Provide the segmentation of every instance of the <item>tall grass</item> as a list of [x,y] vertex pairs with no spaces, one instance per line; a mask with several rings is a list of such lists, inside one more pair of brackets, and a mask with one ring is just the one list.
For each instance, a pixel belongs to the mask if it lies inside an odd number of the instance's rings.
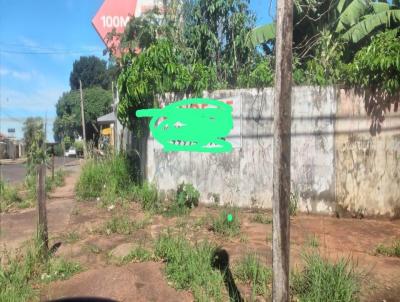
[[46,282],[63,279],[63,280],[68,278],[82,269],[78,263],[71,262],[60,258],[53,258],[45,259],[41,257],[39,241],[35,240],[26,247],[25,252],[19,252],[13,256],[6,252],[0,252],[0,301],[14,302],[38,300],[38,293],[36,289],[41,282]]
[[[214,231],[215,232],[229,237],[236,236],[240,233],[240,229],[241,223],[239,217],[237,208],[233,208],[229,209],[229,208],[221,211],[218,217],[213,220],[212,227]],[[232,220],[231,221],[227,218],[230,214],[232,216]]]
[[129,164],[126,157],[121,154],[119,155],[109,155],[103,159],[92,159],[88,160],[82,169],[76,188],[76,195],[82,200],[88,200],[100,198],[103,203],[107,204],[114,201],[119,198],[127,198],[131,192],[133,187],[133,183],[129,169]]
[[293,273],[291,282],[292,292],[300,301],[315,302],[325,301],[348,302],[358,301],[359,285],[359,278],[355,272],[355,268],[350,260],[341,258],[337,262],[333,263],[325,259],[317,252],[313,252],[303,255],[305,263],[304,269],[300,272]]
[[17,188],[10,185],[0,180],[0,213],[7,210],[7,208],[11,207],[14,204],[23,202],[22,201],[22,199],[18,192]]
[[219,271],[215,270],[212,266],[212,262],[216,247],[206,241],[192,246],[189,241],[180,235],[176,236],[169,234],[162,234],[158,239],[155,246],[155,255],[160,258],[166,260],[166,266],[165,271],[168,279],[173,282],[174,286],[179,289],[190,289],[193,293],[195,301],[223,301],[223,297],[222,290],[224,286],[223,277]]

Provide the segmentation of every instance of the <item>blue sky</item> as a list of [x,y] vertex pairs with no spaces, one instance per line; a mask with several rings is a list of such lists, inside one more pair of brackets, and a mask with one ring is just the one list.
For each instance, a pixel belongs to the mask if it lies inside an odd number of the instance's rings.
[[[94,55],[108,59],[102,55],[104,45],[91,24],[91,20],[104,0],[0,0],[0,131],[6,135],[8,128],[16,128],[16,137],[22,137],[22,125],[25,118],[29,116],[47,116],[48,140],[53,141],[52,124],[55,118],[55,104],[63,92],[69,90],[69,77],[72,67],[72,63],[82,55]],[[251,6],[257,17],[257,24],[262,24],[270,21],[275,9],[275,0],[255,0],[250,0]],[[46,54],[34,54],[38,52]]]

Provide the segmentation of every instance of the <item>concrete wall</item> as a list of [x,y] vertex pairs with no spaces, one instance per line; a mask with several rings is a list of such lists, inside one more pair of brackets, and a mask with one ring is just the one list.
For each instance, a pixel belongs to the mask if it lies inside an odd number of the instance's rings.
[[400,216],[400,113],[398,109],[400,94],[390,98],[366,91],[345,90],[341,89],[339,93],[336,121],[336,134],[335,138],[336,150],[336,182],[337,202],[341,207],[353,211],[359,211],[367,215],[381,215]]
[[[147,158],[147,176],[148,180],[156,183],[161,190],[175,189],[178,183],[185,182],[192,183],[201,193],[202,202],[214,202],[216,198],[220,204],[232,204],[249,207],[271,207],[272,197],[273,130],[273,89],[269,88],[262,90],[242,90],[216,91],[206,96],[217,99],[240,97],[241,109],[239,114],[234,116],[235,127],[240,124],[240,146],[233,149],[231,153],[216,154],[183,152],[164,153],[160,145],[151,136],[148,141]],[[292,171],[293,189],[301,194],[300,209],[306,211],[332,211],[335,198],[334,149],[334,122],[333,117],[336,111],[335,90],[331,88],[322,89],[313,87],[295,87],[293,93],[293,110]],[[229,141],[238,137],[228,137]]]
[[[330,213],[335,212],[338,208],[364,212],[366,214],[400,214],[400,118],[397,109],[399,97],[387,101],[382,108],[377,105],[377,97],[362,91],[358,92],[331,87],[294,87],[292,98],[292,146],[291,155],[292,191],[299,193],[299,207],[301,211]],[[176,189],[177,185],[182,182],[192,183],[201,193],[201,201],[205,203],[233,204],[238,206],[272,208],[273,120],[273,88],[259,90],[232,90],[216,91],[203,96],[217,99],[234,98],[240,100],[240,105],[234,111],[235,134],[228,137],[228,141],[235,141],[233,152],[229,153],[164,152],[161,145],[149,135],[146,152],[141,151],[141,156],[147,164],[143,166],[147,180],[156,183],[160,190]],[[371,127],[371,118],[366,111],[371,105],[376,118],[384,107],[385,118],[378,117],[378,123]],[[171,99],[163,101],[169,103]]]

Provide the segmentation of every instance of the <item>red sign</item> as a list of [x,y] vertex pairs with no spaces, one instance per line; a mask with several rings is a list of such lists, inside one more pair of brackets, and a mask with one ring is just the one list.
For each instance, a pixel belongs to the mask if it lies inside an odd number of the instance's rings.
[[119,43],[118,39],[109,40],[106,35],[111,32],[115,29],[116,33],[123,33],[131,17],[135,15],[136,10],[137,0],[105,0],[101,7],[93,19],[92,23],[98,33],[108,48],[118,48]]

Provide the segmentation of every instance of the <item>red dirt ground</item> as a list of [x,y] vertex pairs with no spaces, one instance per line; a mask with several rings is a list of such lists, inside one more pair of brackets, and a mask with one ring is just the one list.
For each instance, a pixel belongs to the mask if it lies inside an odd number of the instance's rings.
[[[63,242],[57,254],[81,263],[85,271],[74,276],[68,280],[50,283],[41,289],[41,300],[72,296],[98,296],[110,298],[120,301],[193,301],[191,292],[174,290],[169,284],[163,273],[164,264],[155,262],[133,263],[117,267],[111,260],[110,251],[117,247],[122,251],[127,243],[136,244],[140,242],[150,247],[152,240],[156,238],[161,231],[169,227],[182,232],[193,241],[205,239],[216,243],[225,249],[230,257],[230,264],[234,263],[247,252],[257,252],[268,266],[271,266],[271,234],[272,226],[250,222],[254,212],[247,210],[240,210],[240,218],[242,222],[241,233],[238,237],[231,239],[221,237],[208,230],[210,225],[200,223],[200,218],[217,214],[219,209],[201,206],[192,211],[189,217],[169,218],[157,215],[150,218],[152,223],[130,235],[112,235],[100,234],[97,230],[117,212],[128,214],[132,219],[141,219],[145,216],[137,204],[133,203],[124,209],[118,207],[110,211],[100,207],[94,202],[76,202],[73,198],[73,189],[78,174],[78,170],[69,176],[65,187],[57,189],[53,195],[58,197],[49,202],[50,233],[53,239],[52,243],[62,240],[62,234],[74,231],[79,234],[79,240],[74,243]],[[400,258],[395,258],[375,255],[374,250],[379,243],[389,244],[396,239],[400,239],[400,221],[341,218],[300,214],[291,219],[291,269],[300,269],[302,264],[301,254],[307,247],[310,236],[314,236],[318,239],[320,253],[333,260],[343,257],[350,257],[357,266],[357,271],[361,273],[362,279],[361,301],[400,301]],[[2,230],[1,237],[2,243],[8,247],[15,247],[32,235],[35,229],[35,210],[26,210],[18,213],[2,214],[1,219]],[[250,298],[250,289],[247,285],[237,284],[242,296]],[[271,212],[262,212],[269,216]],[[96,247],[95,251],[88,247]]]

